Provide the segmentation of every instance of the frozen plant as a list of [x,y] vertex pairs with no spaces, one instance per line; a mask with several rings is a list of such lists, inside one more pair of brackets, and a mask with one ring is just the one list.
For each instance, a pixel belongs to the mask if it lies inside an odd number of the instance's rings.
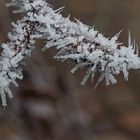
[[111,38],[107,38],[97,31],[94,28],[84,24],[78,20],[70,21],[69,17],[65,18],[61,15],[62,8],[55,10],[44,0],[11,0],[11,2],[6,4],[8,6],[14,6],[18,9],[12,12],[16,13],[20,13],[24,16],[15,23],[12,23],[13,27],[12,31],[8,35],[8,39],[9,41],[0,45],[3,50],[2,50],[0,58],[0,92],[3,106],[7,106],[6,99],[7,94],[11,99],[12,93],[10,89],[10,86],[12,83],[17,86],[18,85],[16,81],[18,79],[23,79],[22,70],[22,66],[26,58],[31,55],[32,50],[34,49],[34,45],[37,40],[42,39],[46,39],[47,41],[46,45],[42,49],[43,51],[49,48],[54,47],[59,50],[57,54],[56,54],[55,58],[65,60],[70,59],[75,62],[75,67],[70,71],[73,73],[79,69],[84,67],[88,68],[86,74],[81,83],[84,86],[86,82],[91,76],[92,82],[96,73],[100,73],[96,86],[101,82],[105,81],[106,85],[115,84],[117,81],[115,76],[122,72],[124,75],[124,79],[128,81],[128,71],[131,69],[140,69],[140,58],[137,56],[139,55],[138,48],[132,40],[129,33],[128,44],[129,45],[125,46],[118,41],[119,34],[117,34]]

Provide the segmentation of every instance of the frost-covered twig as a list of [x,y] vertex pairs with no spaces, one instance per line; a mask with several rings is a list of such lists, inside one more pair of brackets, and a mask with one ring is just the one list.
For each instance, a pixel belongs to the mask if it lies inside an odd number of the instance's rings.
[[53,10],[47,2],[43,0],[12,0],[12,2],[8,3],[7,6],[15,6],[19,8],[13,13],[23,13],[23,18],[15,23],[13,23],[13,29],[8,35],[9,41],[0,45],[3,49],[0,58],[0,92],[2,100],[2,105],[6,106],[6,93],[11,97],[13,96],[9,87],[12,82],[17,86],[16,79],[23,79],[21,66],[23,63],[25,58],[30,55],[35,43],[38,39],[46,39],[47,43],[42,50],[45,50],[49,48],[54,47],[59,50],[55,58],[65,60],[70,59],[75,61],[76,65],[71,71],[73,73],[80,68],[86,67],[87,71],[85,77],[81,83],[83,86],[90,76],[94,79],[95,73],[100,73],[100,76],[97,82],[96,87],[101,81],[105,81],[106,85],[114,84],[118,81],[115,79],[115,75],[117,75],[121,72],[123,72],[125,80],[128,80],[128,70],[133,69],[140,69],[140,60],[138,50],[134,42],[132,42],[130,35],[128,40],[129,42],[127,47],[118,42],[119,33],[111,38],[107,38],[97,31],[92,27],[85,25],[78,20],[72,21],[68,18],[70,17],[64,18],[60,13],[62,8],[57,10]]

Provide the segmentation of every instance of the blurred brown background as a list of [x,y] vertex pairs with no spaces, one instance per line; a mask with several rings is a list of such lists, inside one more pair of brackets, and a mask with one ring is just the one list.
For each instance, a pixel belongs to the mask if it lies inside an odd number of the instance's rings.
[[[36,49],[32,52],[32,57],[27,60],[24,70],[24,79],[19,82],[19,88],[13,88],[15,98],[10,101],[8,106],[5,111],[1,106],[0,111],[0,140],[140,140],[140,85],[139,87],[140,79],[140,70],[130,72],[129,81],[127,82],[124,81],[121,74],[118,78],[118,84],[106,88],[102,83],[96,90],[89,80],[86,86],[81,86],[80,83],[84,74],[84,70],[80,71],[73,75],[69,72],[74,63],[68,62],[62,63],[58,62],[52,58],[56,52],[53,48],[44,53],[40,51],[43,42],[38,42]],[[130,29],[137,43],[140,44],[140,14],[140,0],[48,0],[48,2],[54,6],[54,9],[65,6],[63,14],[65,17],[70,13],[71,17],[75,17],[87,24],[91,25],[95,25],[96,29],[106,34],[104,36],[112,36],[122,29],[124,30],[120,37],[121,42],[127,43],[128,30]],[[4,4],[5,0],[0,0],[0,42],[4,42],[7,40],[6,36],[11,28],[10,22],[19,18],[20,17],[12,14],[11,10],[7,9]]]

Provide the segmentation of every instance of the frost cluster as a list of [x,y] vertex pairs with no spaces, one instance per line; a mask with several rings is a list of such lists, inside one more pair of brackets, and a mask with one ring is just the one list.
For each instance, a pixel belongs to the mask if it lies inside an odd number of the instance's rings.
[[12,12],[17,13],[23,13],[23,18],[19,20],[15,23],[12,23],[13,27],[12,31],[8,35],[9,42],[0,44],[3,50],[0,57],[0,92],[3,106],[7,106],[6,99],[6,95],[12,98],[12,94],[10,88],[11,83],[17,86],[16,79],[23,79],[22,70],[22,65],[24,64],[24,60],[30,55],[34,47],[35,42],[40,39],[46,39],[47,41],[46,45],[42,49],[43,51],[49,48],[54,47],[59,50],[57,54],[56,54],[55,58],[64,60],[71,59],[76,63],[74,67],[71,71],[73,73],[79,69],[86,67],[87,69],[86,74],[81,83],[84,86],[86,82],[91,76],[92,82],[96,73],[100,73],[96,86],[101,82],[105,81],[106,85],[115,84],[117,81],[115,76],[122,72],[124,75],[124,79],[128,81],[128,70],[133,69],[140,69],[140,61],[138,49],[135,44],[131,39],[130,33],[128,40],[128,45],[124,46],[123,44],[118,42],[119,33],[111,38],[107,38],[92,27],[84,24],[78,20],[71,21],[69,17],[64,18],[61,14],[62,8],[57,10],[53,10],[51,6],[47,2],[43,0],[13,0],[6,6],[14,6],[18,9]]

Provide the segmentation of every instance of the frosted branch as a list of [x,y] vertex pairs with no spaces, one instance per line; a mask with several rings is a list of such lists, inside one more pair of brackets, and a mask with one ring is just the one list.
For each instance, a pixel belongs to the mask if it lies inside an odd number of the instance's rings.
[[34,43],[39,39],[47,39],[47,44],[41,49],[44,51],[49,48],[54,47],[59,50],[55,58],[65,60],[69,59],[73,60],[76,64],[74,68],[70,71],[73,73],[79,69],[84,67],[88,68],[86,74],[81,83],[84,86],[86,82],[91,76],[93,82],[94,75],[95,77],[96,73],[100,73],[100,75],[96,85],[97,86],[100,82],[105,81],[106,85],[115,84],[117,81],[115,76],[122,72],[124,75],[124,79],[128,81],[128,71],[131,69],[140,69],[140,61],[138,49],[135,44],[131,39],[130,33],[128,40],[128,45],[124,46],[123,44],[118,42],[119,33],[111,38],[107,38],[97,31],[92,27],[86,25],[78,20],[72,21],[68,18],[70,17],[65,18],[60,14],[62,8],[57,10],[53,10],[49,4],[43,0],[12,0],[12,2],[7,4],[7,6],[14,6],[19,8],[13,12],[16,13],[23,13],[23,18],[19,20],[15,23],[13,23],[13,29],[8,35],[9,41],[0,45],[3,49],[0,58],[0,92],[2,100],[2,105],[6,106],[6,93],[12,98],[12,94],[9,86],[13,83],[17,86],[16,79],[23,79],[22,72],[22,66],[25,59],[29,56],[34,47]]

